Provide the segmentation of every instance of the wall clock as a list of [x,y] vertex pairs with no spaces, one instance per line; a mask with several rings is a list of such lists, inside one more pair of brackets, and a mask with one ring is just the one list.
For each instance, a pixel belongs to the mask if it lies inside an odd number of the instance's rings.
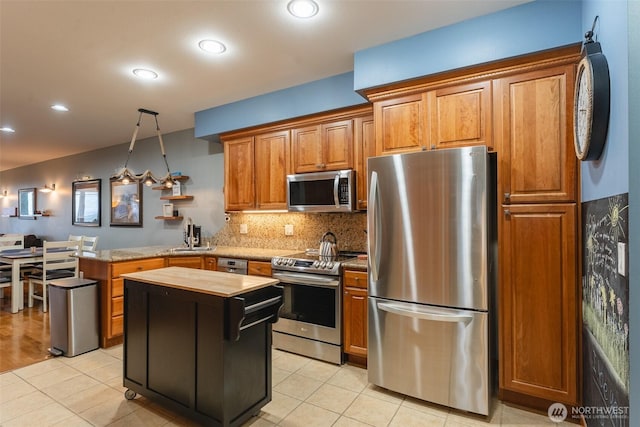
[[[575,84],[574,109],[574,138],[575,150],[577,158],[584,161],[591,160],[597,160],[600,156],[604,147],[608,129],[610,106],[610,81],[608,65],[606,58],[602,53],[600,42],[593,42],[593,29],[586,33],[582,51],[583,56],[578,65]],[[596,16],[594,23],[594,29],[598,17]]]

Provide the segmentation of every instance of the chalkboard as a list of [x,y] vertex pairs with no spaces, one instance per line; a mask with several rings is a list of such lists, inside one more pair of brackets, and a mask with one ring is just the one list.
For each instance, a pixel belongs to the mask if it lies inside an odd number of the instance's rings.
[[[584,333],[584,405],[597,407],[628,406],[629,378],[629,294],[628,277],[619,273],[618,268],[619,257],[625,257],[624,262],[628,266],[628,194],[622,194],[584,203],[582,207],[583,241],[582,285]],[[601,424],[602,420],[597,421],[602,425],[623,426],[628,425],[627,417],[608,417],[606,423]]]

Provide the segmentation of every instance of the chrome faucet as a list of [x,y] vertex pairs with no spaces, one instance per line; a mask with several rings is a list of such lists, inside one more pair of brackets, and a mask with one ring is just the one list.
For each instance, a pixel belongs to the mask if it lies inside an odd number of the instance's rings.
[[187,219],[187,223],[186,228],[187,226],[186,232],[187,240],[188,248],[192,250],[194,246],[194,237],[193,232],[194,234],[194,229],[192,220],[189,216]]

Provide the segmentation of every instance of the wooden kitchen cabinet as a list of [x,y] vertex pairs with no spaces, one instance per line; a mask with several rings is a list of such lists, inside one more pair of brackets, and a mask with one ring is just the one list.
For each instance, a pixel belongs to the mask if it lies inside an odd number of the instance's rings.
[[561,402],[568,406],[580,404],[580,341],[581,321],[578,253],[580,242],[577,232],[579,228],[578,201],[578,163],[574,154],[572,130],[574,71],[579,56],[575,55],[554,65],[528,67],[522,72],[494,80],[496,131],[494,136],[498,153],[499,241],[499,275],[498,279],[499,311],[499,394],[505,400],[545,410],[551,402]]
[[249,260],[248,263],[248,274],[251,275],[270,277],[272,276],[272,268],[270,262],[259,261],[255,261]]
[[172,257],[166,257],[166,266],[168,267],[172,266],[202,269],[203,261],[202,257],[198,256],[176,256]]
[[123,313],[124,281],[121,275],[127,273],[165,267],[165,257],[160,257],[118,262],[110,262],[82,257],[78,260],[80,269],[84,274],[85,278],[95,280],[99,283],[100,295],[100,346],[104,348],[123,343],[123,332],[124,320]]
[[492,85],[490,80],[478,82],[448,86],[426,92],[427,109],[429,116],[429,130],[428,135],[430,148],[447,148],[478,145],[492,146]]
[[[224,148],[225,211],[286,209],[286,174],[305,172],[317,172],[327,170],[357,169],[356,172],[363,170],[362,166],[356,166],[354,159],[358,137],[372,139],[369,122],[358,122],[359,118],[372,115],[372,105],[363,105],[265,125],[260,127],[233,131],[220,135]],[[364,126],[363,131],[355,126]],[[362,201],[366,205],[366,196]]]
[[216,271],[217,269],[217,258],[212,256],[207,256],[203,257],[203,269],[207,270]]
[[245,137],[237,139],[224,141],[224,188],[225,210],[230,211],[249,209],[255,209],[254,160],[254,137]]
[[567,405],[579,405],[579,332],[581,324],[579,288],[577,284],[578,269],[577,258],[577,207],[574,203],[564,204],[551,204],[504,205],[501,214],[500,274],[499,325],[500,394],[503,399],[531,405],[533,396],[548,402],[561,402]]
[[356,175],[356,187],[357,209],[362,210],[367,210],[368,191],[367,186],[368,178],[367,161],[369,157],[375,156],[375,132],[373,116],[367,116],[365,117],[358,117],[354,119],[354,168]]
[[375,142],[376,140],[375,155],[379,156],[414,151],[419,151],[427,148],[425,137],[427,130],[426,121],[427,117],[425,112],[426,102],[423,94],[419,93],[405,96],[374,102]]
[[357,363],[366,364],[367,350],[367,324],[368,320],[367,311],[367,272],[357,271],[345,270],[343,276],[343,351]]
[[287,209],[286,175],[290,173],[291,168],[290,139],[290,132],[287,130],[255,135],[255,173],[256,209]]
[[574,63],[509,76],[495,81],[496,94],[495,113],[501,126],[497,127],[495,133],[496,143],[499,153],[499,177],[500,189],[498,195],[504,203],[518,204],[525,203],[576,202],[577,198],[578,175],[578,164],[574,151],[572,127],[573,107]]
[[307,126],[292,129],[292,144],[293,166],[294,173],[317,172],[335,170],[349,169],[353,167],[353,124],[351,119]]

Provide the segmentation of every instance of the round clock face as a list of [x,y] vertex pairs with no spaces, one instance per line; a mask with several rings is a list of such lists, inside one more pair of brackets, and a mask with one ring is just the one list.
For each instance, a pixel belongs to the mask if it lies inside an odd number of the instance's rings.
[[574,120],[574,137],[576,156],[581,160],[585,160],[590,148],[593,118],[593,71],[591,65],[586,56],[579,62],[575,89]]

